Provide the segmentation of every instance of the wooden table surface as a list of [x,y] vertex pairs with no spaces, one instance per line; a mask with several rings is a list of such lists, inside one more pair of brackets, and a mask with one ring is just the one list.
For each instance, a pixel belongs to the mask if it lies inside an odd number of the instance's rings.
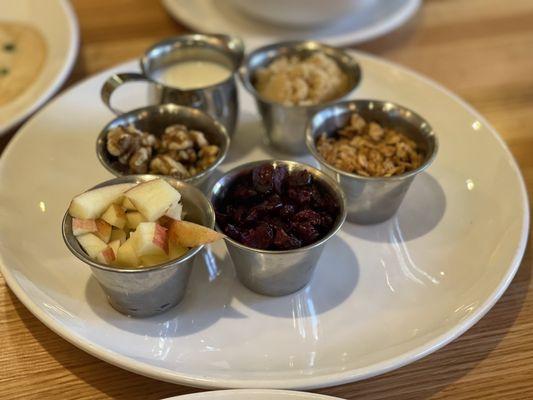
[[[405,26],[387,36],[356,47],[410,67],[440,82],[468,101],[484,115],[502,135],[519,163],[530,194],[533,187],[533,0],[435,0],[425,2],[417,16]],[[448,346],[421,360],[398,370],[369,380],[316,391],[348,399],[520,399],[533,398],[533,293],[531,282],[533,260],[529,245],[518,274],[499,302],[478,324]],[[72,346],[44,326],[19,302],[0,276],[0,396],[5,399],[81,398],[155,399],[197,391],[196,389],[164,383],[136,375],[105,363]],[[156,0],[74,0],[73,4],[78,15],[81,33],[81,44],[79,58],[66,87],[120,62],[139,56],[148,45],[165,37],[185,32],[186,28],[173,21]],[[1,151],[13,133],[0,139]]]

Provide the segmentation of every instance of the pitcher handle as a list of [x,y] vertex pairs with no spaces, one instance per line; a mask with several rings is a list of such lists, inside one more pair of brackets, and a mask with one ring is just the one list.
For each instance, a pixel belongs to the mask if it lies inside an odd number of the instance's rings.
[[130,82],[139,81],[144,81],[151,82],[145,75],[138,73],[117,73],[108,78],[103,85],[100,92],[101,98],[104,103],[114,114],[119,115],[123,114],[123,112],[115,108],[111,104],[111,97],[113,93],[117,88],[123,84]]

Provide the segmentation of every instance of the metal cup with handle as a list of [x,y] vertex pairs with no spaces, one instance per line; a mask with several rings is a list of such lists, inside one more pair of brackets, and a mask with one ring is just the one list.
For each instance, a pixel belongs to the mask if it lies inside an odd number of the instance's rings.
[[[234,132],[238,116],[238,97],[235,76],[243,58],[244,46],[240,39],[226,35],[192,34],[173,37],[157,43],[148,49],[140,60],[141,73],[128,72],[115,74],[108,78],[101,89],[101,97],[103,101],[111,111],[118,115],[123,113],[111,105],[111,96],[118,87],[128,82],[141,81],[150,83],[149,100],[152,104],[161,104],[172,103],[200,109],[222,123],[230,135]],[[219,82],[189,89],[184,89],[168,85],[160,80],[161,71],[174,64],[187,61],[202,61],[216,63],[228,69],[229,73],[227,78]]]

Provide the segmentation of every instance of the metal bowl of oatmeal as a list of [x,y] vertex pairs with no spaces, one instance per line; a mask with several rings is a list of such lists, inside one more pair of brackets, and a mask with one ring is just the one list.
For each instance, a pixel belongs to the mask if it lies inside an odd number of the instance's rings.
[[350,94],[359,84],[361,77],[361,70],[356,60],[351,57],[349,53],[341,49],[329,46],[313,41],[292,41],[269,45],[255,50],[246,57],[240,70],[240,78],[245,87],[254,97],[270,144],[281,151],[292,154],[301,154],[307,152],[305,144],[305,127],[310,117],[320,109]]
[[97,156],[104,167],[117,177],[135,174],[151,174],[167,176],[198,186],[202,185],[223,161],[229,149],[230,139],[225,127],[201,110],[173,104],[166,104],[141,108],[122,114],[107,124],[102,130],[97,138],[96,147]]
[[321,110],[311,118],[306,130],[306,144],[313,157],[318,161],[322,170],[339,182],[347,198],[347,220],[354,223],[365,224],[379,223],[389,219],[396,213],[406,193],[415,177],[429,167],[435,158],[438,147],[438,140],[431,126],[420,115],[400,105],[385,101],[371,100],[355,100],[335,104]]

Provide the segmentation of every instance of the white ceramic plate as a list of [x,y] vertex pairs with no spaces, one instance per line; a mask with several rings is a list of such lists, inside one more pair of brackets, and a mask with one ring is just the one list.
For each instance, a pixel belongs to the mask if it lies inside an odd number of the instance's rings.
[[224,33],[238,36],[243,39],[248,49],[252,49],[273,42],[291,39],[316,39],[334,45],[355,44],[370,40],[387,33],[399,27],[412,17],[420,6],[421,0],[366,0],[356,12],[340,20],[321,28],[295,28],[274,25],[258,20],[250,18],[224,0],[162,0],[163,4],[171,15],[176,19],[195,30],[210,33]]
[[39,0],[0,0],[0,22],[17,22],[29,24],[37,29],[44,37],[47,47],[47,53],[44,65],[34,82],[20,95],[5,106],[0,107],[0,135],[21,121],[32,113],[54,94],[61,86],[68,76],[75,61],[78,50],[79,37],[77,20],[70,3],[66,0],[45,1]]
[[[383,224],[364,227],[346,223],[341,232],[327,244],[310,286],[293,295],[279,298],[262,297],[247,290],[236,279],[223,242],[213,246],[213,252],[197,258],[184,302],[165,314],[149,319],[130,319],[112,310],[88,268],[69,253],[60,236],[61,219],[71,196],[111,176],[98,162],[94,147],[99,130],[114,116],[99,101],[99,88],[111,71],[127,71],[138,66],[134,61],[80,83],[54,100],[22,128],[0,159],[0,267],[8,283],[20,300],[44,323],[67,340],[95,356],[126,369],[161,380],[202,387],[265,388],[315,388],[367,378],[402,366],[433,352],[466,331],[494,305],[513,278],[524,252],[529,221],[528,205],[523,181],[514,159],[496,132],[481,116],[454,95],[429,80],[393,64],[354,51],[363,68],[363,81],[355,96],[361,98],[389,99],[411,108],[427,118],[440,138],[439,154],[430,169],[415,180],[396,217]],[[282,157],[263,144],[258,116],[251,98],[241,92],[241,120],[223,169],[260,158]],[[137,94],[124,87],[118,102],[135,98]],[[146,89],[137,87],[142,98]]]
[[239,389],[235,390],[211,391],[172,397],[164,400],[331,400],[338,399],[340,398],[310,393],[281,390],[255,389]]

